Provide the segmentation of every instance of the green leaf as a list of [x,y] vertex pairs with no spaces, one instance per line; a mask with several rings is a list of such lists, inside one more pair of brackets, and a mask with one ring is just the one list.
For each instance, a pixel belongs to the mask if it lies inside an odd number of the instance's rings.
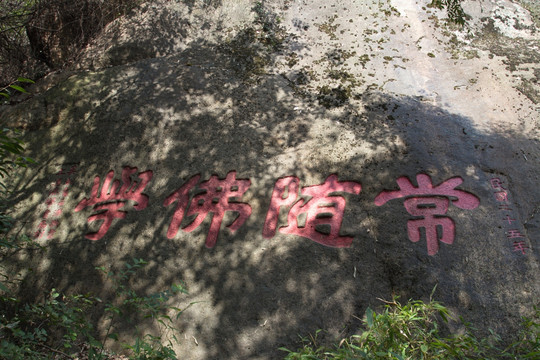
[[25,90],[25,89],[20,86],[16,85],[12,85],[8,86],[20,92],[24,93],[28,93],[29,92]]
[[14,154],[19,154],[23,149],[20,145],[12,143],[4,143],[0,148],[4,149]]
[[36,162],[33,158],[29,157],[22,157],[23,160],[27,163],[32,164],[36,164]]
[[366,311],[366,316],[368,327],[372,328],[373,326],[373,310],[368,307]]
[[437,288],[437,285],[439,284],[436,284],[433,289],[430,295],[430,302],[433,298],[433,296]]
[[164,314],[162,315],[160,315],[160,317],[166,319],[170,322],[172,323],[173,321],[168,315]]
[[92,345],[94,347],[98,348],[102,348],[103,346],[103,344],[97,340],[92,337],[90,340],[90,345]]
[[188,292],[182,284],[173,284],[171,287],[171,288],[174,293],[178,293],[178,292],[186,294],[188,294]]
[[35,81],[33,81],[33,80],[21,77],[18,77],[17,81],[19,82],[30,83],[35,83]]
[[7,98],[8,100],[10,98],[9,94],[8,94],[4,92],[0,92],[0,96],[1,95]]

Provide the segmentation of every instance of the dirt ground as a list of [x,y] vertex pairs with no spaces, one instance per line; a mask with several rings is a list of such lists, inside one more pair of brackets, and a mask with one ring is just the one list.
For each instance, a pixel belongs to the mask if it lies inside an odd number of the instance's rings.
[[[521,316],[530,315],[539,298],[538,251],[540,232],[540,123],[539,84],[540,10],[533,0],[464,0],[464,10],[470,17],[464,29],[448,22],[444,11],[428,7],[429,0],[254,1],[232,0],[196,2],[160,0],[146,3],[139,10],[110,24],[105,33],[87,48],[76,68],[48,76],[30,89],[33,94],[15,106],[1,109],[3,118],[24,129],[29,152],[39,163],[16,179],[17,192],[12,201],[18,230],[44,245],[43,250],[20,254],[11,266],[24,278],[22,290],[31,296],[53,286],[63,292],[92,292],[104,298],[112,296],[110,287],[94,267],[101,266],[116,270],[134,256],[150,263],[131,285],[142,294],[158,291],[172,283],[185,282],[190,292],[173,300],[181,308],[195,302],[176,323],[181,332],[177,353],[184,359],[281,359],[285,354],[278,347],[296,348],[301,337],[326,329],[323,341],[331,341],[358,332],[366,307],[379,308],[391,296],[428,300],[436,285],[435,298],[485,332],[491,328],[507,340],[517,331]],[[120,192],[98,193],[110,170]],[[451,322],[448,330],[459,331],[460,323]],[[151,329],[152,324],[141,322],[138,327]]]

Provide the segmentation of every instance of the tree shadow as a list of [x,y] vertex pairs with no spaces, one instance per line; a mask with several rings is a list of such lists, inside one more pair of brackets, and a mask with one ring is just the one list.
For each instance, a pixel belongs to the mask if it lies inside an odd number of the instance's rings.
[[[141,276],[132,280],[132,287],[145,294],[161,290],[174,282],[185,281],[191,294],[174,299],[182,308],[195,301],[176,324],[185,336],[178,350],[190,358],[252,359],[281,357],[280,346],[295,348],[299,337],[326,328],[330,340],[357,332],[365,309],[382,305],[379,300],[396,296],[427,300],[437,284],[436,298],[481,328],[492,328],[509,340],[519,324],[519,316],[529,312],[539,292],[533,281],[539,262],[536,254],[538,194],[536,186],[538,153],[527,153],[528,162],[506,153],[534,141],[517,132],[511,134],[483,133],[475,129],[471,120],[418,99],[372,92],[337,109],[329,109],[298,96],[284,77],[270,73],[255,74],[247,79],[238,74],[235,62],[242,61],[235,53],[203,41],[191,43],[183,52],[75,75],[7,113],[13,118],[30,114],[29,132],[25,135],[29,152],[40,164],[14,180],[18,190],[11,202],[20,229],[33,237],[46,209],[47,187],[57,182],[59,167],[78,163],[65,197],[59,226],[51,239],[38,239],[45,247],[42,251],[20,252],[8,260],[11,270],[24,273],[19,296],[40,300],[51,286],[63,292],[91,292],[109,300],[115,295],[95,266],[118,270],[129,258],[142,258],[149,262]],[[322,184],[333,173],[341,180],[362,183],[360,195],[342,194],[347,202],[341,232],[354,237],[351,248],[325,247],[303,237],[278,232],[271,240],[261,235],[276,179],[295,175],[303,186]],[[464,179],[459,188],[480,197],[480,206],[472,211],[450,206],[447,215],[457,224],[453,245],[441,244],[438,254],[428,256],[425,238],[413,244],[407,237],[407,221],[412,218],[398,198],[378,207],[373,201],[382,190],[397,190],[396,179],[405,175],[415,183],[417,174],[428,174],[436,185],[456,176]],[[235,218],[226,215],[215,248],[205,248],[210,218],[192,232],[179,231],[171,240],[166,236],[176,205],[163,206],[164,199],[198,173],[203,181],[215,174],[222,178],[234,170],[238,179],[251,179],[251,185],[240,201],[249,204],[253,213],[235,234],[224,227]],[[83,238],[99,224],[86,224],[92,210],[73,211],[79,202],[89,196],[95,176],[102,178],[112,169],[118,179],[123,166],[138,167],[138,172],[153,170],[153,178],[144,191],[151,202],[138,212],[130,202],[124,219],[115,220],[103,239],[93,241]],[[532,251],[514,252],[489,180],[495,177],[504,180],[511,194],[512,212]],[[279,225],[286,224],[286,213],[281,213]],[[139,323],[139,327],[152,328],[150,323]],[[99,328],[104,318],[94,318]]]

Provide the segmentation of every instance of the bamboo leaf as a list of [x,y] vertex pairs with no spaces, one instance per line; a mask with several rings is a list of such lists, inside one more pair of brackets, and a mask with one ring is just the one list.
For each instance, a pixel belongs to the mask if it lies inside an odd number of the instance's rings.
[[25,89],[20,86],[16,85],[12,85],[8,86],[20,92],[24,93],[28,93],[29,92],[25,90]]
[[20,76],[17,80],[18,82],[31,83],[32,83],[32,84],[36,82],[34,81],[33,80],[21,77]]
[[366,316],[368,327],[372,328],[373,326],[373,310],[368,307],[366,311]]

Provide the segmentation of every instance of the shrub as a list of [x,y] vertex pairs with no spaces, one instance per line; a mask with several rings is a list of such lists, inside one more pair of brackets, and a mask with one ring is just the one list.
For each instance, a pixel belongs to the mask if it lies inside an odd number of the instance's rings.
[[[22,303],[8,291],[0,292],[0,359],[20,360],[31,359],[50,359],[57,355],[69,358],[81,356],[91,359],[108,359],[114,356],[106,347],[107,340],[112,340],[119,343],[129,353],[129,359],[177,359],[171,340],[165,342],[163,336],[166,330],[176,331],[174,323],[183,311],[169,304],[170,298],[175,294],[187,292],[183,285],[173,285],[165,291],[149,295],[140,295],[127,285],[131,277],[147,263],[141,259],[135,259],[126,263],[118,273],[106,272],[104,268],[97,269],[105,272],[115,291],[114,300],[105,304],[104,316],[110,321],[105,337],[99,337],[92,324],[89,314],[89,310],[100,304],[102,300],[90,294],[62,295],[55,289],[51,290],[48,297],[40,304]],[[120,335],[114,331],[119,319],[126,318],[130,314],[137,314],[158,324],[159,331],[157,335],[143,333],[138,330],[133,343],[120,341]],[[167,314],[171,309],[178,315],[173,319]],[[173,334],[172,340],[179,342]]]
[[315,335],[308,338],[302,338],[303,347],[295,351],[284,348],[280,349],[288,353],[286,359],[290,360],[297,359],[395,359],[399,360],[410,359],[531,359],[540,356],[540,311],[536,310],[536,315],[532,319],[525,318],[522,331],[517,341],[508,347],[501,347],[501,339],[492,332],[488,338],[477,338],[470,324],[463,323],[467,329],[465,334],[445,337],[441,335],[440,328],[449,318],[448,309],[438,302],[431,300],[427,303],[412,300],[402,306],[395,297],[391,302],[387,302],[383,311],[379,314],[368,308],[363,321],[365,329],[361,333],[342,340],[336,345],[329,347],[317,344],[317,337],[321,330],[317,331]]

